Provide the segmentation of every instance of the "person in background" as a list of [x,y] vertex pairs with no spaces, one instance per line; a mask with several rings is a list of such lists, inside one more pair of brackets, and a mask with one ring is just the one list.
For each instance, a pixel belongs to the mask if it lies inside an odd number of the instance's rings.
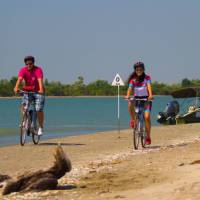
[[[133,67],[134,69],[133,73],[129,76],[128,81],[129,86],[128,87],[127,94],[125,98],[129,99],[132,93],[134,95],[132,96],[139,98],[143,97],[147,97],[148,101],[146,102],[145,103],[144,113],[145,123],[147,133],[146,144],[149,145],[151,144],[151,139],[150,134],[151,126],[150,111],[151,113],[152,104],[151,100],[153,99],[151,83],[151,79],[150,76],[145,74],[145,66],[143,62],[136,62]],[[134,110],[134,106],[132,102],[130,100],[128,104],[128,108],[130,115],[131,118],[130,123],[130,127],[133,128],[134,128],[134,121],[135,117]]]
[[25,66],[20,69],[18,74],[18,78],[14,89],[15,95],[19,90],[20,85],[24,80],[23,90],[29,92],[33,92],[33,93],[29,95],[25,93],[24,94],[22,100],[22,105],[24,106],[28,104],[28,100],[30,100],[34,102],[35,107],[37,114],[38,123],[39,123],[38,135],[42,135],[43,134],[44,114],[43,110],[45,101],[44,89],[43,78],[43,72],[41,68],[35,65],[35,58],[32,56],[26,56],[24,59]]

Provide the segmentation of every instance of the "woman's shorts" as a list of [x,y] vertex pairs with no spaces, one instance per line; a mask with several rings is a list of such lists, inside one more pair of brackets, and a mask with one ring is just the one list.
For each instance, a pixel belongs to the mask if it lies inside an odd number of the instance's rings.
[[145,101],[144,108],[144,112],[151,112],[152,106],[152,101],[147,101],[146,103]]
[[[144,106],[143,104],[144,108],[144,112],[149,112],[150,114],[152,107],[152,101],[148,101],[144,102]],[[130,102],[134,107],[137,106],[135,102]]]

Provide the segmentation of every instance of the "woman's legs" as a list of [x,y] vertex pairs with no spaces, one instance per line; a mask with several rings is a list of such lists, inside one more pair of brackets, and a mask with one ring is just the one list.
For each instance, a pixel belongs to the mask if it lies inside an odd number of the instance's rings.
[[130,123],[130,127],[133,128],[134,128],[134,118],[135,120],[134,108],[133,103],[129,101],[128,104],[128,110],[131,118]]
[[133,103],[129,101],[128,106],[128,110],[130,114],[131,119],[134,120],[135,117],[134,112],[134,108]]
[[151,125],[150,112],[144,112],[145,124],[145,126],[147,134],[147,138],[150,139],[151,137],[150,138]]

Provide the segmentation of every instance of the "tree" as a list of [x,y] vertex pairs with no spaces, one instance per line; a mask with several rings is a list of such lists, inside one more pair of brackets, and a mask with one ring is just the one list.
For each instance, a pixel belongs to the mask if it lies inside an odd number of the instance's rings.
[[75,81],[72,85],[73,91],[73,95],[77,96],[80,95],[78,96],[83,95],[85,94],[85,89],[84,78],[81,76],[79,76],[77,81]]
[[187,87],[192,86],[192,83],[189,79],[185,78],[184,78],[181,83],[182,88],[183,87]]

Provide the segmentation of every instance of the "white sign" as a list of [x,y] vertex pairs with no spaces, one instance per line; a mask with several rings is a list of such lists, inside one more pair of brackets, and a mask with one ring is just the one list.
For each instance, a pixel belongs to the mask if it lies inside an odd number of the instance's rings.
[[117,97],[118,101],[118,116],[117,114],[118,122],[118,134],[119,134],[118,138],[120,138],[120,94],[119,93],[120,93],[119,89],[120,91],[120,86],[124,86],[125,85],[123,81],[119,75],[118,73],[117,73],[112,83],[112,86],[118,86],[118,98]]
[[112,86],[124,86],[125,85],[119,74],[117,73],[112,83]]

